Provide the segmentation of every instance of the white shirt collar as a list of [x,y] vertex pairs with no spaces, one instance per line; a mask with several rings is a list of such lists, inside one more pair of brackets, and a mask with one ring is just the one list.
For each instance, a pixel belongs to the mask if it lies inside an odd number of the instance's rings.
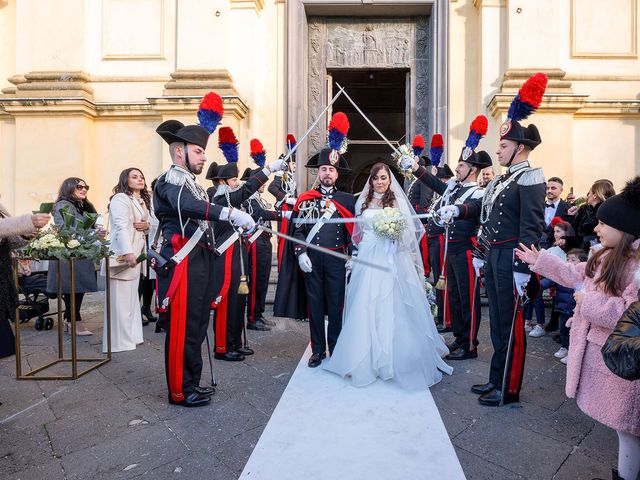
[[512,173],[522,169],[526,168],[530,166],[528,161],[524,161],[515,165],[510,166],[508,170],[508,173]]

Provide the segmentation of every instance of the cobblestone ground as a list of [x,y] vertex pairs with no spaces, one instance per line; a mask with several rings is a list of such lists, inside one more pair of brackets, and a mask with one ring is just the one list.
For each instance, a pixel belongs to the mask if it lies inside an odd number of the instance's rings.
[[[240,363],[214,362],[219,387],[210,406],[190,410],[167,404],[163,360],[164,335],[154,333],[153,324],[145,328],[145,343],[134,351],[114,354],[113,361],[75,381],[16,381],[14,358],[0,360],[0,471],[5,479],[26,479],[179,478],[236,479],[242,470],[308,342],[307,324],[281,318],[272,332],[248,332],[255,355]],[[488,321],[485,309],[481,329],[480,358],[455,363],[456,372],[431,389],[468,479],[574,479],[608,478],[616,459],[617,439],[614,432],[583,415],[572,400],[566,398],[563,390],[565,367],[552,356],[558,345],[548,336],[528,341],[526,375],[520,404],[499,408],[481,407],[469,390],[471,384],[486,381],[491,350],[488,338]],[[33,321],[23,324],[23,368],[31,369],[56,356],[57,337],[55,331],[34,331]],[[94,335],[79,338],[79,353],[93,356],[100,352],[102,335],[102,294],[89,295],[84,316]],[[64,338],[65,352],[70,352],[69,337]],[[205,356],[205,378],[210,374]]]

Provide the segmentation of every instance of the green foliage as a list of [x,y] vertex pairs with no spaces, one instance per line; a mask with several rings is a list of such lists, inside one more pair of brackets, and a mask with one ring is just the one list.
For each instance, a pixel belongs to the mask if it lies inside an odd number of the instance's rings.
[[19,250],[19,256],[39,260],[53,259],[64,260],[71,258],[79,258],[97,260],[108,256],[112,253],[109,248],[109,242],[100,235],[93,227],[97,218],[97,214],[85,213],[80,220],[68,212],[68,207],[62,207],[61,212],[64,221],[63,225],[53,225],[45,230],[40,231],[34,239],[26,246]]

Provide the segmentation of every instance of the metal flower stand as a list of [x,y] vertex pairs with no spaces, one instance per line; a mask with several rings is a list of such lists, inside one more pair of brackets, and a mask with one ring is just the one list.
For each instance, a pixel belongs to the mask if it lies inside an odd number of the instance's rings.
[[[110,277],[109,258],[105,258],[106,268],[106,275],[105,279],[106,287],[105,295],[107,352],[106,357],[90,358],[78,358],[75,310],[75,289],[74,258],[69,258],[70,280],[70,297],[71,357],[65,357],[63,342],[63,316],[61,284],[61,268],[60,261],[56,260],[57,266],[57,299],[58,321],[58,345],[57,351],[58,359],[24,373],[22,371],[22,354],[20,336],[20,323],[15,321],[16,361],[16,378],[22,380],[74,380],[103,365],[111,360],[111,333],[110,302]],[[71,371],[70,375],[36,375],[60,363],[71,363]],[[18,278],[17,259],[14,259],[13,272],[16,289],[18,288]],[[84,370],[79,371],[78,366],[79,362],[96,362]]]

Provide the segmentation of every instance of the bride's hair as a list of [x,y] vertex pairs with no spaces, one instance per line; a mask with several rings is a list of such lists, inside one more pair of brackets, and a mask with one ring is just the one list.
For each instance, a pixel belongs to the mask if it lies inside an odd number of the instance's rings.
[[[373,165],[371,169],[368,184],[369,190],[361,209],[360,214],[362,214],[368,207],[373,198],[374,192],[373,179],[381,170],[385,170],[388,175],[390,180],[392,174],[389,168],[385,163],[380,162]],[[381,198],[382,207],[394,207],[395,205],[396,198],[394,193],[390,187],[391,181],[388,188]]]

